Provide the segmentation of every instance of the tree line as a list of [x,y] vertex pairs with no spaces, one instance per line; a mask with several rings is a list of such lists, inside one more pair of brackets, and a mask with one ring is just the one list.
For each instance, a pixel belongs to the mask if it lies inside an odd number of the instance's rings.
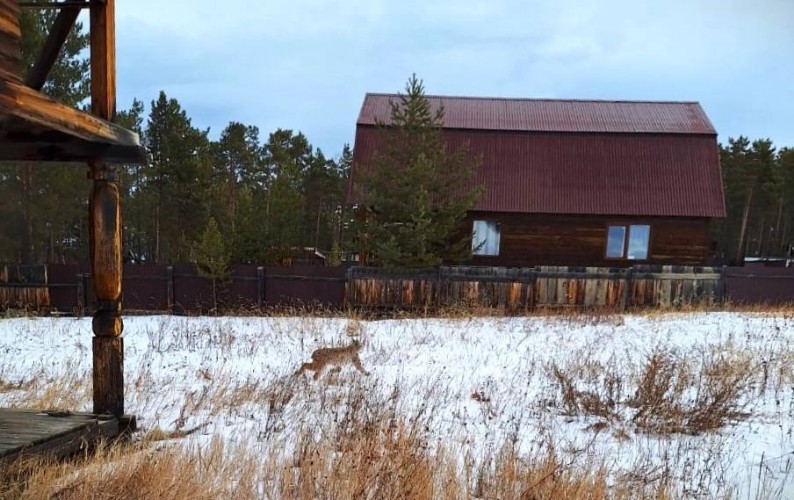
[[125,214],[124,241],[126,254],[134,259],[155,262],[179,262],[196,261],[203,238],[213,238],[216,231],[220,233],[223,252],[230,262],[274,263],[292,254],[297,247],[315,247],[334,253],[337,260],[341,251],[349,246],[348,219],[343,208],[346,185],[352,161],[352,152],[346,145],[340,158],[328,158],[301,133],[279,128],[262,141],[257,127],[231,121],[221,132],[217,140],[209,140],[209,130],[197,129],[178,101],[161,92],[145,114],[143,102],[136,100],[130,109],[119,114],[118,122],[140,134],[149,160],[146,165],[132,165],[123,169],[122,180]]
[[[263,137],[256,126],[231,121],[214,141],[207,130],[196,127],[180,102],[162,91],[146,105],[140,99],[117,113],[116,122],[139,133],[148,157],[147,165],[120,165],[125,257],[129,260],[155,262],[195,262],[214,230],[220,233],[221,252],[229,262],[277,263],[297,247],[317,247],[329,252],[332,261],[351,249],[349,218],[343,202],[353,154],[346,144],[338,158],[327,157],[319,148],[314,148],[304,133],[280,128]],[[40,164],[30,163],[0,164],[0,261],[29,263],[85,260],[88,250],[86,165]],[[62,102],[84,109],[88,98],[90,73],[86,50],[89,40],[81,23],[76,24],[42,91]],[[54,10],[23,10],[21,16],[24,71],[31,70],[56,14]]]
[[720,153],[727,218],[713,221],[712,231],[719,259],[723,262],[740,262],[743,256],[776,257],[786,255],[794,241],[794,149],[786,146],[778,150],[769,138],[750,141],[747,137],[728,138],[727,144],[720,144]]
[[[466,157],[466,151],[446,152],[438,133],[443,114],[432,114],[426,105],[422,83],[414,76],[409,80],[400,106],[392,108],[392,124],[405,124],[404,133],[377,155],[372,176],[364,179],[372,204],[382,207],[375,217],[358,217],[344,204],[353,151],[345,144],[339,157],[329,158],[303,134],[284,127],[264,135],[253,125],[232,121],[212,140],[208,129],[197,128],[178,100],[162,91],[146,104],[138,99],[117,114],[116,122],[139,133],[149,161],[144,165],[120,165],[125,257],[132,262],[203,262],[206,269],[219,269],[229,263],[278,264],[304,246],[323,250],[332,264],[339,263],[346,252],[360,251],[378,255],[380,262],[395,267],[435,265],[453,253],[461,259],[470,251],[470,235],[455,234],[456,222],[476,200],[476,193],[465,199],[450,195],[436,179],[458,176],[461,183],[477,168],[477,159]],[[29,263],[85,261],[88,252],[86,165],[0,163],[0,261]],[[724,262],[739,260],[743,256],[775,256],[785,254],[794,238],[794,149],[776,148],[770,140],[739,137],[719,146],[728,218],[714,221],[712,229],[716,255]],[[88,36],[78,22],[42,90],[56,99],[76,107],[84,107],[89,94]],[[30,70],[54,20],[55,10],[23,10],[21,17],[24,66]],[[406,152],[405,143],[418,145]]]

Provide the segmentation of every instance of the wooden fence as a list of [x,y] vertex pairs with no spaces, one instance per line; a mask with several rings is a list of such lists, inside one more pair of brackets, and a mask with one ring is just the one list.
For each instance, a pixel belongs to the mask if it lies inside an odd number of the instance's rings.
[[[319,266],[270,267],[251,265],[235,265],[228,276],[216,283],[216,293],[213,294],[212,281],[199,275],[194,265],[188,264],[170,266],[153,264],[129,264],[124,267],[122,304],[126,313],[142,311],[177,313],[205,313],[215,309],[231,312],[276,306],[303,306],[342,307],[344,298],[345,269]],[[45,271],[44,275],[20,284],[0,281],[0,297],[13,295],[19,300],[0,302],[0,310],[11,308],[55,311],[80,315],[92,313],[96,298],[93,292],[92,276],[87,267],[82,265],[41,265],[36,267]],[[25,295],[18,291],[25,290]]]
[[0,264],[0,310],[11,308],[41,310],[51,306],[47,272],[47,267],[43,265]]
[[[239,265],[232,268],[230,276],[218,287],[218,310],[230,312],[287,305],[296,306],[320,305],[328,308],[417,309],[458,305],[474,307],[494,307],[513,312],[545,307],[589,307],[619,310],[635,307],[662,307],[693,304],[711,304],[724,302],[753,304],[794,303],[794,268],[750,266],[725,268],[662,266],[637,266],[633,268],[555,267],[514,268],[456,266],[406,273],[388,273],[375,268],[303,267],[264,267],[253,265]],[[78,265],[21,266],[0,264],[0,309],[17,308],[90,314],[95,300],[89,269]],[[183,313],[204,313],[214,309],[211,281],[198,275],[193,265],[125,265],[123,305],[126,313],[140,311]]]
[[352,268],[347,272],[346,303],[352,307],[375,308],[426,308],[458,304],[470,306],[498,307],[510,311],[517,311],[540,307],[572,306],[577,307],[598,307],[622,310],[628,307],[667,307],[673,305],[706,303],[711,304],[725,300],[724,268],[669,266],[647,266],[630,268],[564,267],[509,268],[456,266],[415,273],[388,273],[376,268]]

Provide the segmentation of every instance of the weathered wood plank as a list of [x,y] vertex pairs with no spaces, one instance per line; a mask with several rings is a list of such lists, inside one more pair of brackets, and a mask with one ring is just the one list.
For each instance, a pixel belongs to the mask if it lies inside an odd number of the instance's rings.
[[57,102],[43,94],[39,93],[20,83],[0,79],[0,114],[18,118],[26,122],[33,123],[41,126],[88,142],[101,143],[106,143],[130,147],[130,151],[138,151],[138,156],[129,158],[130,162],[144,160],[139,138],[137,134],[124,128]]
[[348,289],[348,303],[354,306],[424,307],[458,305],[496,307],[511,311],[536,305],[589,307],[600,306],[619,308],[627,306],[648,307],[675,305],[696,301],[711,301],[722,281],[712,279],[711,268],[694,268],[682,266],[639,266],[635,269],[550,266],[522,269],[468,267],[459,268],[450,267],[434,272],[423,271],[413,276],[409,272],[396,275],[368,270],[365,279],[355,277],[354,271]]
[[64,414],[60,416],[53,416],[37,411],[21,409],[0,409],[0,464],[9,462],[22,454],[29,455],[47,454],[58,457],[66,456],[80,450],[88,443],[114,437],[119,434],[118,420],[84,413]]
[[16,2],[5,0],[0,0],[0,77],[17,82],[21,81],[21,76],[22,58],[20,41],[21,33],[19,22],[19,8]]

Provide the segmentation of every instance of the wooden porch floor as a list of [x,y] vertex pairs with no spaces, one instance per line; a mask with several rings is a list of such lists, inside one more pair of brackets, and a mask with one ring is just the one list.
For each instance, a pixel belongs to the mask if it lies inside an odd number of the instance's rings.
[[120,419],[110,416],[101,416],[83,413],[47,412],[19,409],[10,409],[0,408],[0,465],[12,461],[21,456],[46,455],[56,458],[68,456],[104,439],[111,439],[119,436],[120,432],[129,426],[129,421],[120,425]]

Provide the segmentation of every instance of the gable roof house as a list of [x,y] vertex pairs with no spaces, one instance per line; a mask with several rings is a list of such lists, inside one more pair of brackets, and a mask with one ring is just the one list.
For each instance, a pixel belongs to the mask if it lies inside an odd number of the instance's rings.
[[[623,267],[635,264],[706,264],[712,243],[708,233],[710,219],[726,217],[716,132],[701,106],[695,102],[654,102],[454,97],[427,96],[432,108],[444,107],[445,117],[441,135],[452,149],[468,142],[470,152],[483,158],[473,181],[486,191],[466,221],[476,249],[472,264],[517,267],[541,265],[593,266]],[[398,97],[392,94],[366,94],[357,123],[352,172],[347,201],[353,205],[362,202],[358,180],[371,163],[382,135],[376,124],[389,122],[389,101]]]

